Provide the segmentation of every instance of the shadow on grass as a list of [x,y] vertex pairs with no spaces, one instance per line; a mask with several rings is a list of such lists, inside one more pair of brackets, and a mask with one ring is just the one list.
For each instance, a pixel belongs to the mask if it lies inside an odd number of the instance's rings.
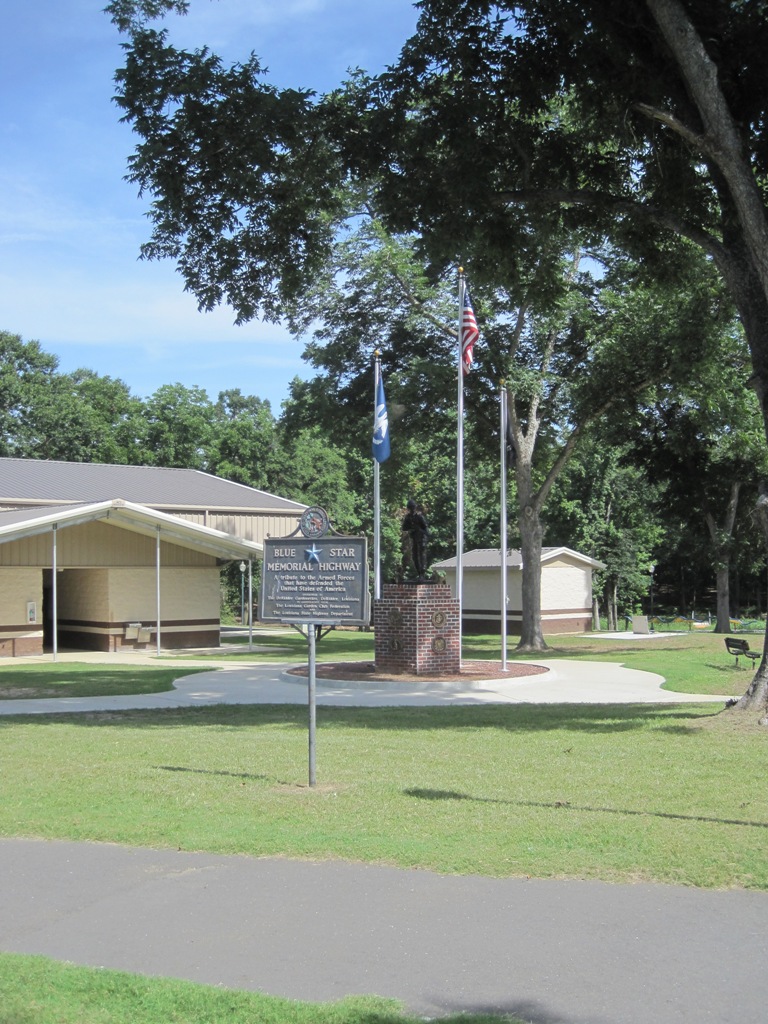
[[354,1024],[416,1024],[420,1020],[435,1020],[442,1024],[569,1024],[577,1018],[566,1017],[560,1012],[554,1015],[537,1002],[516,1000],[503,1005],[489,1006],[473,1006],[463,1009],[457,1006],[443,1004],[443,1008],[448,1010],[451,1015],[432,1018],[413,1018],[409,1016],[387,1020],[367,1017]]
[[[481,1009],[458,1010],[449,1016],[431,1017],[416,1017],[396,1011],[392,1014],[383,1013],[366,1013],[350,1018],[345,1017],[342,1024],[419,1024],[423,1021],[437,1019],[442,1024],[569,1024],[561,1015],[554,1017],[543,1011],[539,1011],[534,1003],[516,1003],[508,1007]],[[323,1022],[327,1019],[317,1017]]]
[[[358,708],[323,706],[317,708],[317,729],[348,728],[370,730],[424,731],[448,729],[496,729],[514,733],[566,731],[608,734],[652,727],[684,737],[695,737],[697,721],[716,717],[720,710],[714,711],[712,705],[673,705],[625,704],[618,705],[517,704],[501,705]],[[47,725],[67,724],[87,728],[95,727],[130,728],[222,727],[235,729],[277,725],[305,730],[307,726],[307,705],[221,705],[204,707],[179,708],[0,716],[0,729],[12,727],[16,723]]]
[[690,650],[690,646],[681,644],[677,645],[667,644],[663,646],[640,645],[626,646],[620,641],[614,641],[610,647],[603,645],[597,646],[578,646],[559,648],[552,647],[543,652],[529,655],[513,654],[513,658],[517,660],[547,660],[560,658],[578,660],[605,660],[612,661],[617,660],[618,656],[622,658],[641,657],[648,654],[686,652]]
[[511,806],[548,809],[561,809],[572,811],[619,815],[663,818],[667,819],[761,828],[768,828],[768,823],[748,820],[718,818],[705,816],[656,811],[648,811],[576,805],[566,801],[543,802],[512,800],[501,798],[477,797],[456,791],[416,788],[408,788],[403,791],[405,795],[419,799],[435,801],[442,800],[471,801],[481,803],[501,804]]
[[706,668],[728,675],[731,675],[736,672],[742,673],[746,676],[750,678],[754,675],[758,666],[744,663],[737,667],[732,664],[710,663],[705,663]]
[[3,670],[0,674],[0,700],[58,696],[63,697],[86,697],[145,694],[171,691],[174,687],[174,681],[182,675],[189,675],[201,672],[201,668],[184,669],[160,667],[150,667],[116,666],[112,667],[57,664],[37,667],[21,666]]
[[212,776],[220,776],[229,777],[251,781],[268,781],[270,776],[263,774],[256,774],[244,772],[233,772],[224,770],[204,769],[194,768],[183,766],[161,765],[150,766],[157,770],[178,773],[185,773],[198,774]]

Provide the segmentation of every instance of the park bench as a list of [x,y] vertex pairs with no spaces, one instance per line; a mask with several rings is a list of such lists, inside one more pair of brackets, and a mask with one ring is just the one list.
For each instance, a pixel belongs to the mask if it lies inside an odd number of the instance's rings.
[[735,663],[738,668],[739,657],[743,656],[751,660],[753,663],[761,657],[761,653],[750,650],[748,642],[743,639],[732,637],[726,637],[724,641],[728,653],[736,658]]

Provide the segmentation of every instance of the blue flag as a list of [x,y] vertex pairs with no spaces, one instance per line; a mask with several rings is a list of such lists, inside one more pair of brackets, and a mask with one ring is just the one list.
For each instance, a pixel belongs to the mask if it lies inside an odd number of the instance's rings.
[[382,375],[377,365],[377,376],[375,402],[375,411],[372,450],[372,454],[378,463],[384,462],[390,455],[390,444],[387,409],[385,400]]

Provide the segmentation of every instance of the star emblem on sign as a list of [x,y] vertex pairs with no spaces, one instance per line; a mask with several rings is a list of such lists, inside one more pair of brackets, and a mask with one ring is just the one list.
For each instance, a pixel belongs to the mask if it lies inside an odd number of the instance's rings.
[[321,549],[318,549],[314,543],[313,543],[311,548],[305,549],[305,561],[310,564],[314,562],[319,565],[320,559]]

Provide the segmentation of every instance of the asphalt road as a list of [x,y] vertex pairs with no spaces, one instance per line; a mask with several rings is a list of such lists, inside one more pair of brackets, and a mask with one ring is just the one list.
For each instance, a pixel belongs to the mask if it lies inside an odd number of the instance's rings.
[[0,841],[0,949],[153,975],[167,976],[305,1000],[337,1000],[349,994],[374,994],[400,999],[409,1011],[429,1019],[458,1012],[509,1012],[538,1024],[764,1024],[768,1015],[768,893],[737,891],[717,892],[658,885],[612,885],[599,882],[440,876],[429,872],[334,862],[321,863],[138,849],[109,845],[10,839]]

